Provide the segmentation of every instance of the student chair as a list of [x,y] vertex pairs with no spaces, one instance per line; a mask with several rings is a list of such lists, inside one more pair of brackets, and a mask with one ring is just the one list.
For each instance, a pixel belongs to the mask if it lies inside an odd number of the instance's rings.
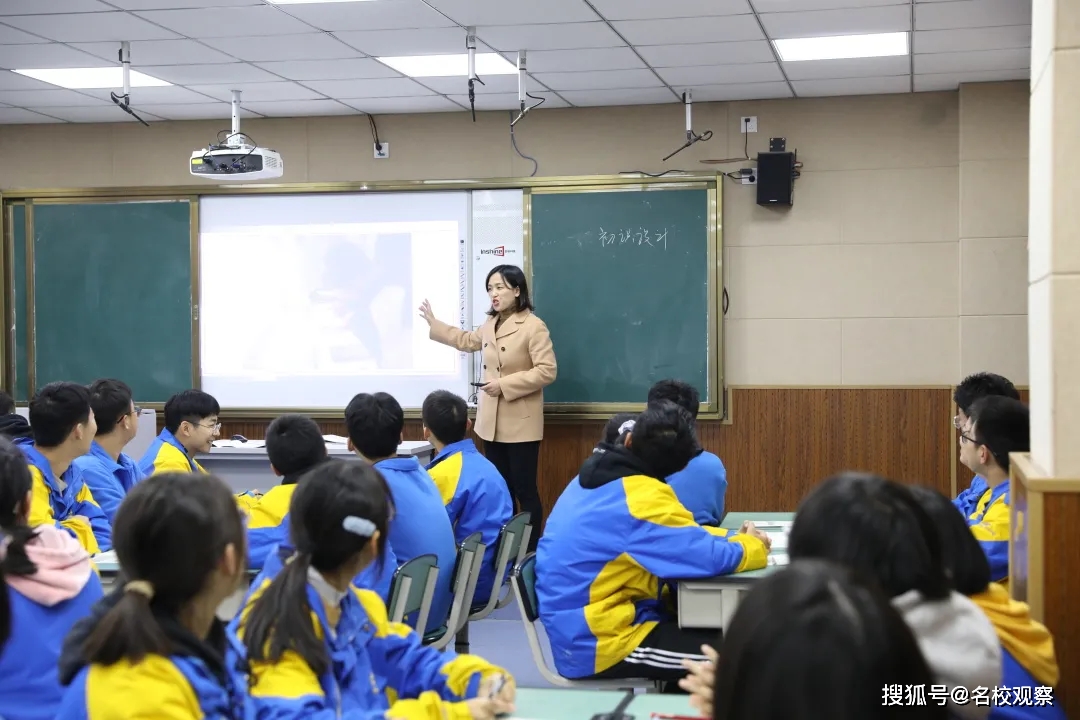
[[510,519],[501,529],[496,545],[496,572],[491,595],[484,605],[472,607],[468,618],[470,621],[484,619],[496,609],[500,609],[508,605],[513,599],[512,591],[508,591],[504,597],[499,597],[508,575],[507,570],[523,560],[527,550],[532,528],[530,512],[522,512]]
[[536,584],[536,553],[530,553],[514,568],[512,576],[512,590],[521,613],[529,645],[535,663],[543,678],[552,684],[563,688],[614,689],[621,690],[642,689],[646,691],[659,689],[661,683],[643,678],[602,680],[571,680],[560,675],[547,663],[536,627],[539,620],[538,602],[535,588]]
[[481,541],[483,533],[475,532],[463,540],[459,547],[453,579],[453,596],[450,613],[444,626],[426,635],[423,640],[424,644],[439,650],[444,649],[468,621],[468,609],[472,605],[486,547]]
[[[438,577],[437,555],[426,554],[414,558],[397,569],[392,579],[388,608],[391,622],[408,624],[421,633],[426,628]],[[416,613],[416,623],[407,622],[406,618]]]

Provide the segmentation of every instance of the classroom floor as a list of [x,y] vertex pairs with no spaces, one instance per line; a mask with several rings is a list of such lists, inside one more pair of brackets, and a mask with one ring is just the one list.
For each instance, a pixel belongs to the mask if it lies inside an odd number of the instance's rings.
[[[532,657],[520,612],[515,602],[494,612],[484,620],[469,623],[470,652],[483,657],[494,664],[506,669],[514,676],[517,686],[525,688],[549,688],[554,687],[541,676]],[[547,658],[551,657],[548,641],[542,627],[538,624],[538,630]]]

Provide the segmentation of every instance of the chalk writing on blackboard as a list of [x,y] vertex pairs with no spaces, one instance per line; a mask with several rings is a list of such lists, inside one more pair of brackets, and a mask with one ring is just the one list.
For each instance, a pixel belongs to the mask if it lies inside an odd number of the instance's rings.
[[608,231],[601,227],[599,231],[599,237],[602,247],[629,245],[658,247],[667,250],[668,228],[650,230],[645,228],[626,228]]

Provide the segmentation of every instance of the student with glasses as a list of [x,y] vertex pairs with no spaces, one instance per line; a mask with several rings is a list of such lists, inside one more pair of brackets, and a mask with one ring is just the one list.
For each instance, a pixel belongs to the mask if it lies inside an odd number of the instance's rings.
[[193,457],[198,453],[209,453],[214,439],[218,437],[220,429],[218,418],[220,411],[219,403],[213,396],[201,391],[192,389],[175,394],[166,403],[164,409],[164,428],[140,460],[139,468],[147,476],[164,472],[199,473],[207,472]]
[[73,464],[82,474],[85,482],[111,523],[120,504],[125,496],[144,476],[135,460],[123,452],[123,448],[137,435],[139,409],[134,404],[130,387],[122,381],[114,379],[99,379],[89,386],[91,404],[97,423],[97,430],[89,452],[75,460]]
[[[1003,376],[992,373],[982,372],[967,376],[955,389],[953,398],[959,412],[953,419],[953,426],[958,430],[963,430],[968,423],[971,407],[976,401],[985,396],[1001,396],[1020,401],[1020,395],[1013,383]],[[966,518],[974,511],[977,504],[988,488],[986,480],[977,474],[968,488],[959,494],[952,502]]]

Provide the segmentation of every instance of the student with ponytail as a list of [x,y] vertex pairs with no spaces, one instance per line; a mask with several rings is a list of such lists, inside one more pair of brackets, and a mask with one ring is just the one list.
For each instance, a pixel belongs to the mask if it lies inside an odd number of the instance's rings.
[[[63,691],[57,677],[56,668],[64,638],[79,619],[87,615],[102,593],[101,584],[91,565],[88,553],[72,535],[50,523],[29,528],[33,480],[22,451],[5,438],[0,438],[0,533],[9,538],[6,556],[0,564],[3,579],[0,583],[0,606],[7,606],[7,613],[0,607],[0,675],[0,717],[10,720],[53,720],[60,705]],[[5,625],[11,635],[6,645],[2,641]]]
[[381,561],[394,508],[388,486],[379,471],[367,463],[331,462],[313,468],[293,494],[289,508],[291,544],[296,550],[280,573],[257,586],[239,617],[229,626],[244,645],[251,698],[257,720],[361,720],[445,718],[449,720],[492,720],[496,714],[513,711],[514,683],[504,671],[472,655],[448,656],[425,646],[409,626],[389,622],[385,606],[376,593],[351,586],[352,579],[364,568]]
[[228,487],[214,476],[165,472],[142,481],[131,490],[116,512],[113,538],[122,576],[128,580],[95,606],[93,614],[74,629],[66,642],[59,669],[61,682],[68,686],[56,720],[114,720],[152,717],[161,720],[239,720],[250,716],[244,689],[225,662],[227,635],[223,623],[215,617],[218,606],[237,590],[245,575],[245,533],[241,514]]

